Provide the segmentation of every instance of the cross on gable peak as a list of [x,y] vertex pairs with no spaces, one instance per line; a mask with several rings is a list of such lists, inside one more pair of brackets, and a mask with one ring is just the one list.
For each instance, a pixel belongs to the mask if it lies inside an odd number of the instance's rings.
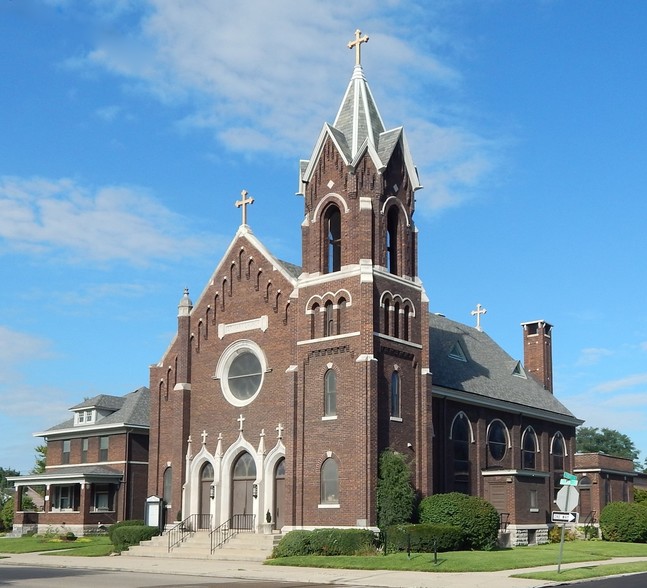
[[283,435],[284,427],[280,422],[276,428],[275,428],[277,432],[277,437],[278,439],[282,439]]
[[369,38],[367,35],[361,36],[362,34],[360,29],[356,29],[355,33],[355,39],[347,43],[348,48],[351,49],[355,48],[356,52],[356,61],[355,65],[357,66],[361,65],[361,44],[369,42]]
[[476,317],[476,328],[478,331],[482,331],[481,325],[480,322],[481,315],[487,314],[487,310],[479,303],[476,308],[476,309],[471,311],[471,315]]
[[201,434],[202,442],[203,446],[204,444],[205,446],[208,435],[209,434],[205,431],[207,430],[203,430]]
[[242,199],[235,202],[235,205],[238,209],[242,207],[242,225],[247,225],[247,205],[253,204],[254,200],[251,196],[247,198],[248,194],[247,190],[242,189],[241,193]]

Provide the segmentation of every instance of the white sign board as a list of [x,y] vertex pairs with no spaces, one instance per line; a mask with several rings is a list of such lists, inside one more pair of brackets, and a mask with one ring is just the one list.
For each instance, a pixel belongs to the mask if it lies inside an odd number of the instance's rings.
[[577,523],[579,518],[578,513],[572,512],[562,512],[552,511],[552,522],[563,523]]
[[558,493],[555,502],[561,511],[571,512],[575,508],[576,508],[579,502],[579,493],[577,489],[571,486],[563,486]]

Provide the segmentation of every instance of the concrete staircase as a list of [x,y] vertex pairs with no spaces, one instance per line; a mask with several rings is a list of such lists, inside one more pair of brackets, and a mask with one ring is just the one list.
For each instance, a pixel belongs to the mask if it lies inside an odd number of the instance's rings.
[[136,546],[131,547],[128,551],[122,552],[122,556],[133,557],[154,557],[196,559],[214,559],[238,561],[263,561],[271,555],[274,546],[280,541],[281,535],[277,533],[271,534],[258,534],[251,532],[240,532],[232,537],[212,554],[210,552],[210,546],[209,531],[203,530],[194,533],[183,542],[168,552],[168,535],[155,536],[149,541],[145,541]]

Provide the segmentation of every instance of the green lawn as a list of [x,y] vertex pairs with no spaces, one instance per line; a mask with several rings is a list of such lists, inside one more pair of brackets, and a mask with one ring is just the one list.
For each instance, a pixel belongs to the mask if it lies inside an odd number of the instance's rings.
[[565,582],[603,577],[614,575],[643,572],[647,572],[647,562],[632,562],[634,563],[610,564],[578,567],[570,569],[563,569],[558,575],[557,570],[513,575],[513,577]]
[[[482,572],[550,565],[556,565],[559,553],[559,544],[549,544],[539,546],[525,547],[487,552],[465,551],[438,554],[438,562],[435,566],[433,554],[411,554],[410,560],[404,552],[384,556],[380,555],[364,556],[310,556],[281,558],[267,561],[266,565],[288,565],[295,566],[376,570],[381,569],[401,571],[466,572]],[[618,557],[647,556],[647,544],[614,543],[598,541],[578,541],[565,543],[562,563],[598,561]]]
[[35,552],[53,552],[48,555],[98,556],[109,555],[113,549],[111,542],[107,536],[92,537],[83,537],[79,538],[74,541],[63,541],[57,538],[41,536],[30,536],[32,537],[10,538],[4,538],[0,539],[0,553],[17,554]]

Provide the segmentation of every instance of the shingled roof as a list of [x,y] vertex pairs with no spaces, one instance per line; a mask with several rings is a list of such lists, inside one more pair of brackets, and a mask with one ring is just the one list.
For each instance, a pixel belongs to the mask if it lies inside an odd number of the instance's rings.
[[476,403],[486,399],[509,403],[522,412],[531,411],[541,411],[544,418],[571,421],[575,426],[582,423],[557,398],[530,375],[526,375],[519,361],[514,359],[508,354],[484,332],[451,320],[443,316],[431,314],[429,319],[430,335],[430,365],[434,393],[438,393],[440,388],[461,393],[468,402],[470,395]]

